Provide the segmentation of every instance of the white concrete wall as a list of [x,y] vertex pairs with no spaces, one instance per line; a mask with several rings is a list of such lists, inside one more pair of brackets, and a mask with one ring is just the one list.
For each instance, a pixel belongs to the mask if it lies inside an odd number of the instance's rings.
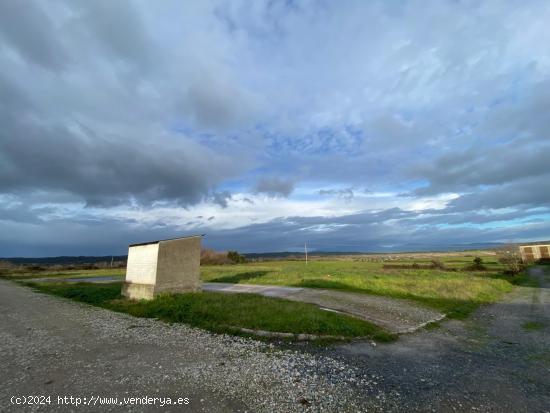
[[133,246],[129,248],[127,264],[126,277],[125,281],[128,283],[145,284],[149,284],[153,285],[156,283],[157,261],[158,259],[159,243],[145,245]]

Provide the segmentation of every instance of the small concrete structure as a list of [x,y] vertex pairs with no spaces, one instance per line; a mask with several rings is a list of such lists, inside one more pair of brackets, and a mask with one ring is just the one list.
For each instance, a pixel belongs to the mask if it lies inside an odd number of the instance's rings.
[[525,245],[519,247],[523,263],[528,263],[533,262],[542,258],[550,259],[550,244],[536,244],[532,245]]
[[121,294],[132,299],[151,299],[160,294],[169,293],[195,292],[201,290],[200,272],[201,235],[129,245],[126,275]]

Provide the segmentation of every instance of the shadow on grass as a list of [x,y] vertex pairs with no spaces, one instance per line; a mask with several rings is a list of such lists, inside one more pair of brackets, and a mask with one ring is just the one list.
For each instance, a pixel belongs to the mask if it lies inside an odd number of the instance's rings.
[[269,271],[251,271],[245,272],[229,275],[223,276],[210,280],[210,282],[229,283],[234,283],[236,284],[241,282],[255,279],[263,276],[269,273]]
[[293,287],[312,288],[332,289],[341,290],[363,292],[365,289],[355,289],[344,283],[337,281],[323,279],[319,278],[320,279],[312,279],[302,280],[299,282],[291,284]]

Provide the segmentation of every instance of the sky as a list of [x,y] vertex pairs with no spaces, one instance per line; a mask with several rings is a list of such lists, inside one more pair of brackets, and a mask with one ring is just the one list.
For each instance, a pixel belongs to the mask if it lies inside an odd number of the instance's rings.
[[220,250],[235,249],[243,252],[300,251],[306,242],[312,251],[401,251],[460,248],[470,244],[550,240],[550,1],[487,0],[253,1],[6,0],[0,2],[0,256],[102,255],[125,254],[129,243],[204,233],[204,246]]

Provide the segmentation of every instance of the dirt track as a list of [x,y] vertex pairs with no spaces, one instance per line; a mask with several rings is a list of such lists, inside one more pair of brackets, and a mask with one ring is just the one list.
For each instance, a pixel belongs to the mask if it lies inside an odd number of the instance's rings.
[[[190,405],[164,408],[147,406],[110,407],[114,411],[347,411],[524,412],[549,412],[550,406],[550,279],[535,268],[532,275],[540,280],[542,288],[518,288],[501,303],[483,308],[466,322],[446,321],[441,328],[402,336],[397,343],[374,346],[370,343],[355,343],[329,348],[300,345],[292,346],[292,351],[256,341],[215,335],[178,325],[172,326],[152,320],[138,319],[34,292],[6,281],[0,281],[0,364],[3,368],[0,386],[0,411],[15,411],[9,400],[12,395],[135,396],[189,397]],[[82,411],[105,411],[109,408],[65,406],[65,410]],[[541,328],[527,331],[523,326],[527,322],[536,322]],[[59,410],[59,405],[42,406],[39,410]]]
[[[524,412],[550,412],[550,274],[544,274],[542,268],[533,268],[530,275],[539,280],[541,288],[519,287],[502,302],[482,308],[468,320],[464,322],[450,320],[443,323],[441,328],[427,332],[403,336],[395,343],[374,347],[360,343],[338,347],[331,355],[343,356],[348,362],[361,366],[363,372],[375,372],[383,377],[386,391],[400,396],[390,397],[396,404],[396,410],[422,411],[449,412],[453,411]],[[528,330],[523,325],[529,322],[540,323],[541,329]]]

